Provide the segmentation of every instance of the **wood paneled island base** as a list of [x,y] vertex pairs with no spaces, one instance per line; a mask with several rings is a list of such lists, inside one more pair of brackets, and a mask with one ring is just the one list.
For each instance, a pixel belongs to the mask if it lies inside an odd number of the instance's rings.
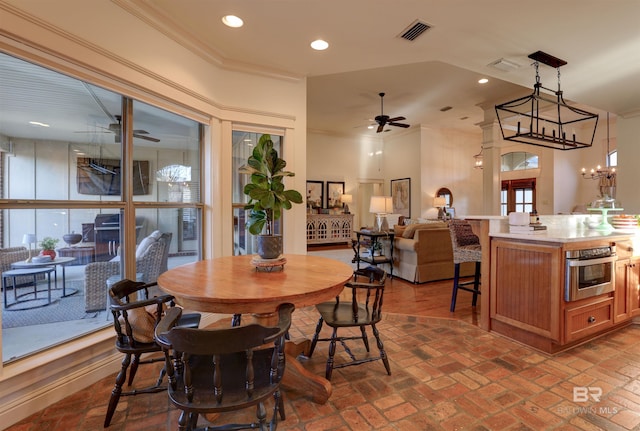
[[[520,238],[503,235],[491,238],[489,303],[490,307],[490,330],[549,354],[563,351],[629,325],[633,318],[640,315],[640,278],[633,264],[639,260],[630,256],[634,248],[621,236],[566,242],[540,237]],[[592,248],[613,246],[618,249],[617,257],[614,253],[608,268],[615,266],[615,274],[627,274],[611,278],[615,284],[615,290],[578,299],[567,298],[566,283],[567,265],[565,257],[567,252]]]

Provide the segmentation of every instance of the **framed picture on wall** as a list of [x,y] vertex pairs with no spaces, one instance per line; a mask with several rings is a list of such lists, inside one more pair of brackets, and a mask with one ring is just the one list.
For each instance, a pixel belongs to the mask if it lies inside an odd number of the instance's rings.
[[318,209],[323,208],[324,200],[324,181],[306,181],[306,199],[307,205],[314,209]]
[[391,180],[391,193],[393,209],[393,214],[399,214],[410,219],[411,213],[411,197],[410,178],[399,179]]
[[344,193],[345,187],[345,182],[337,182],[327,181],[327,208],[342,208],[342,203],[341,198]]

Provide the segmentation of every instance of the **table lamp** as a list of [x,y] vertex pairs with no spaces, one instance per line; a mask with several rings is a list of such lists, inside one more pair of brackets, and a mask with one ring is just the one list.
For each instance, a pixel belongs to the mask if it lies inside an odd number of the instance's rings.
[[370,202],[370,212],[376,214],[376,225],[374,230],[380,232],[385,232],[389,230],[388,222],[386,216],[388,214],[392,211],[392,198],[389,196],[372,196]]
[[437,208],[438,208],[438,219],[444,220],[446,218],[446,214],[444,209],[446,205],[446,198],[444,197],[440,197],[436,196],[433,200],[433,206]]
[[32,263],[32,253],[31,244],[37,242],[37,239],[35,234],[24,234],[22,242],[24,244],[28,244],[28,248],[29,252],[28,259],[24,262],[28,263]]
[[341,197],[341,201],[343,204],[343,212],[346,214],[350,214],[350,212],[348,204],[352,203],[353,202],[353,198],[351,194],[343,194]]

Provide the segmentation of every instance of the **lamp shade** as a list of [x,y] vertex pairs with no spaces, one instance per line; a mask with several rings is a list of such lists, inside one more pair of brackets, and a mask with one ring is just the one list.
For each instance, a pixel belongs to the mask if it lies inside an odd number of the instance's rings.
[[24,234],[23,237],[22,243],[25,244],[32,244],[37,242],[37,238],[35,234]]
[[434,197],[433,202],[433,206],[436,207],[442,207],[446,206],[446,198],[444,197]]
[[372,196],[371,199],[369,212],[377,214],[391,213],[392,209],[392,198],[389,196]]
[[352,203],[353,202],[353,198],[351,194],[343,194],[341,197],[341,202],[348,204]]

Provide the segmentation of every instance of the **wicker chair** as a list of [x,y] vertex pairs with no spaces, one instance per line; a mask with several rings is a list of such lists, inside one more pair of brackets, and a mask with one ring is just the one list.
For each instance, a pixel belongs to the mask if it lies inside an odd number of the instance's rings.
[[[17,247],[0,248],[0,274],[11,269],[11,265],[16,262],[28,260],[29,252],[27,248],[22,246]],[[20,285],[33,282],[33,276],[16,277],[16,283]],[[40,249],[32,250],[31,256],[38,256]],[[44,275],[40,275],[37,279],[44,279]]]
[[[85,311],[90,311],[105,310],[107,306],[107,280],[111,277],[120,274],[121,262],[117,261],[97,262],[93,262],[86,265],[84,281],[85,287]],[[136,259],[136,273],[142,274],[142,278],[138,280],[147,283],[152,283],[156,281],[159,275],[167,270],[168,256],[172,233],[163,233],[157,241],[150,245],[142,255]],[[158,292],[151,292],[155,294]]]

